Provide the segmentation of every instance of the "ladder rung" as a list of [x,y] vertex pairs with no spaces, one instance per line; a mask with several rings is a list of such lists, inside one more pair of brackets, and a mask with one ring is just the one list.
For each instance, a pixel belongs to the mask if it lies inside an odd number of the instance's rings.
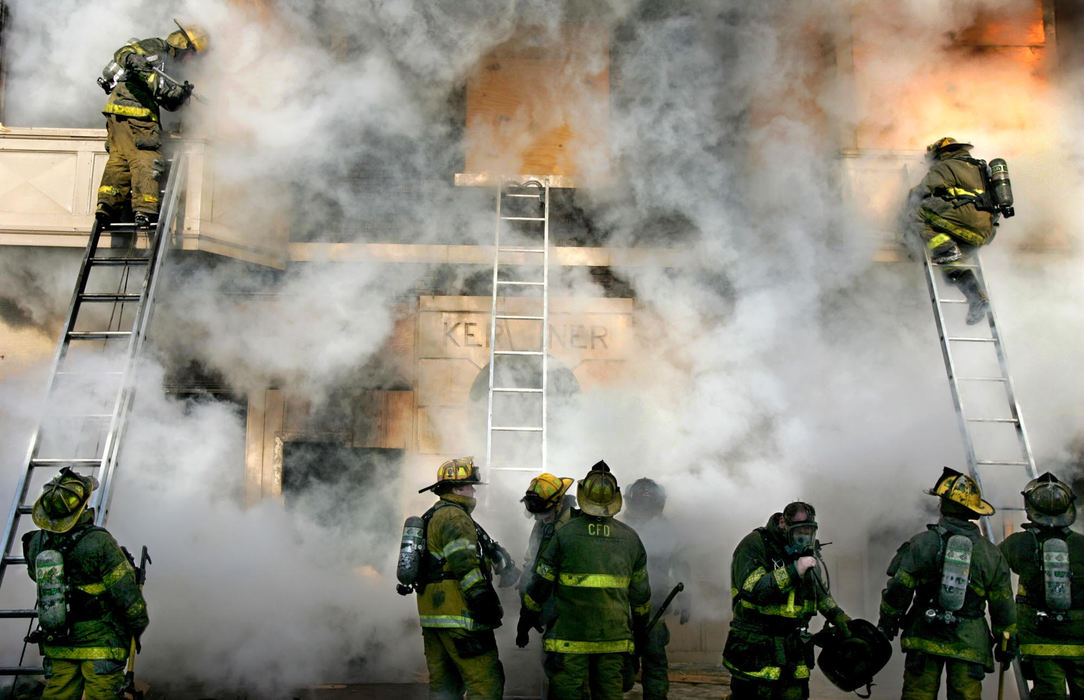
[[498,252],[509,252],[532,253],[545,253],[545,248],[539,248],[515,246],[502,246],[498,248]]
[[966,342],[989,343],[995,343],[996,341],[992,338],[961,337],[948,337],[947,340],[951,342]]
[[10,619],[15,618],[19,618],[28,619],[37,617],[37,613],[36,609],[4,609],[0,611],[0,618]]
[[1014,418],[968,418],[966,422],[983,423],[1010,423],[1014,424],[1018,422],[1018,420]]
[[496,283],[500,285],[517,286],[545,286],[545,282],[535,281],[522,281],[502,280],[498,279]]
[[90,466],[101,465],[102,458],[70,458],[66,459],[60,458],[35,458],[30,461],[30,466],[35,467],[70,465],[77,466],[81,465],[86,466]]
[[520,467],[508,467],[490,466],[487,470],[494,471],[526,472],[538,473],[542,468]]
[[956,299],[938,299],[938,302],[944,304],[965,304],[970,303],[966,300]]
[[13,667],[8,666],[0,666],[0,676],[13,676],[17,675],[22,676],[39,676],[44,674],[44,668],[40,666]]
[[70,331],[67,335],[68,339],[79,340],[86,340],[105,339],[127,337],[132,335],[132,331]]
[[141,298],[139,294],[113,294],[91,293],[79,294],[80,301],[91,302],[133,302],[137,301]]
[[27,515],[32,513],[33,506],[29,505],[19,505],[16,510],[17,513],[21,515]]
[[982,466],[1029,466],[1029,463],[1024,461],[1009,461],[987,460],[977,460],[975,464]]
[[509,393],[541,393],[544,391],[540,388],[528,388],[506,387],[493,387],[492,392]]
[[102,258],[94,257],[88,261],[93,265],[109,266],[130,265],[149,265],[150,259],[146,257],[114,257]]
[[532,198],[541,200],[540,194],[536,193],[513,193],[505,192],[504,196],[508,197],[519,198]]
[[502,216],[500,220],[509,221],[532,221],[541,222],[546,221],[546,217],[522,217],[514,216],[510,217]]
[[104,371],[82,372],[77,372],[62,370],[55,372],[55,376],[123,376],[124,372],[122,371]]
[[4,556],[2,559],[3,564],[8,565],[26,565],[27,562],[25,558],[20,556]]
[[957,381],[964,381],[987,382],[1006,382],[1007,380],[1003,377],[975,377],[963,376],[961,377],[956,377]]
[[46,415],[46,419],[70,420],[79,419],[95,419],[100,420],[112,418],[113,413],[107,414],[101,413],[99,414],[60,414]]
[[525,315],[503,315],[499,314],[495,317],[498,319],[521,320],[536,320],[540,321],[545,320],[545,316]]
[[541,432],[545,429],[543,427],[527,426],[492,426],[491,431],[516,432]]
[[540,351],[512,351],[494,351],[492,354],[502,356],[542,356],[544,353]]

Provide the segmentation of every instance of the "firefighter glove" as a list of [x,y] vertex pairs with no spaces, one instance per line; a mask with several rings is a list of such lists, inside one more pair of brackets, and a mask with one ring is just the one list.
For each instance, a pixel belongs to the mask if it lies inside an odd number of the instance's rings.
[[519,619],[517,626],[517,634],[515,642],[518,647],[523,648],[527,646],[529,642],[529,631],[533,628],[540,632],[543,631],[540,618],[541,616],[540,612],[528,610],[527,608],[521,608]]
[[994,653],[995,658],[1001,665],[1006,665],[1012,662],[1019,652],[1018,642],[1015,635],[1010,635],[1003,640],[1003,642],[995,646]]
[[134,52],[130,52],[125,56],[124,63],[126,69],[138,73],[148,73],[151,69],[151,64],[145,56]]
[[489,582],[476,586],[468,591],[465,596],[468,610],[472,618],[480,624],[493,627],[499,626],[503,615],[503,610],[498,595]]
[[899,631],[897,622],[886,615],[882,614],[878,621],[877,628],[889,641],[893,640]]

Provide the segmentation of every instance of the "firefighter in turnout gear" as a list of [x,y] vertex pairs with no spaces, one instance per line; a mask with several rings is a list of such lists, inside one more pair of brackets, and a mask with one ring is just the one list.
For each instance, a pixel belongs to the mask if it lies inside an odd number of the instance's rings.
[[766,527],[758,528],[742,539],[735,550],[731,566],[731,587],[733,616],[723,654],[723,663],[732,673],[732,700],[800,700],[809,696],[809,679],[814,660],[814,647],[807,626],[818,612],[848,636],[847,623],[850,619],[833,599],[819,572],[819,543],[816,539],[817,526],[814,507],[804,502],[793,502],[769,521]]
[[627,656],[643,646],[650,607],[650,590],[645,549],[634,530],[613,518],[622,508],[621,489],[606,463],[600,460],[578,484],[577,499],[580,508],[543,546],[532,578],[523,595],[522,615],[533,625],[551,596],[554,600],[555,618],[543,637],[544,669],[550,683],[551,697],[557,700],[569,699],[616,700],[623,696],[623,671]]
[[[986,293],[972,269],[968,268],[970,252],[994,240],[999,216],[1013,216],[1011,189],[1007,205],[999,203],[987,189],[987,163],[970,157],[971,144],[959,142],[950,137],[944,137],[929,145],[925,151],[930,167],[921,183],[911,190],[909,197],[909,228],[918,236],[926,247],[932,263],[943,266],[946,279],[963,292],[969,304],[967,324],[976,324],[985,318],[989,305]],[[1006,169],[1004,181],[1007,189],[1008,182]]]
[[[665,489],[651,478],[640,478],[626,489],[627,514],[623,519],[634,528],[644,544],[648,557],[648,573],[653,585],[652,608],[658,610],[664,602],[669,592],[679,582],[689,580],[689,567],[681,551],[678,533],[663,512],[666,502]],[[649,632],[644,649],[639,651],[644,700],[659,700],[667,697],[669,686],[666,647],[670,640],[670,633],[664,617],[660,619]],[[681,596],[673,601],[672,609],[677,613],[680,625],[689,620],[689,608]]]
[[422,518],[427,521],[425,546],[427,553],[422,582],[418,589],[417,602],[429,675],[429,697],[445,699],[461,697],[499,699],[503,695],[504,677],[493,630],[501,624],[503,609],[492,583],[491,564],[482,546],[483,535],[471,515],[475,507],[475,485],[481,484],[480,474],[471,457],[445,461],[438,469],[437,482],[419,491],[433,490],[440,499]]
[[1067,485],[1048,472],[1031,481],[1022,493],[1029,522],[1022,526],[1024,531],[1012,534],[1001,543],[1000,548],[1012,571],[1019,576],[1017,603],[1020,651],[1024,675],[1034,683],[1029,697],[1033,700],[1044,700],[1067,697],[1066,687],[1071,698],[1084,698],[1084,536],[1069,529],[1076,518],[1075,495]]
[[207,50],[208,34],[199,26],[177,22],[178,29],[165,38],[132,39],[116,51],[112,60],[105,69],[99,83],[109,95],[103,112],[107,120],[106,150],[109,154],[99,189],[95,215],[102,229],[115,220],[130,203],[137,231],[149,231],[156,220],[159,208],[159,182],[164,166],[161,155],[160,106],[172,112],[181,107],[192,94],[193,87],[189,82],[178,83],[169,77],[169,61],[180,61]]
[[[567,477],[557,477],[548,473],[544,473],[532,479],[524,496],[521,500],[526,510],[527,515],[533,518],[535,522],[529,537],[528,545],[524,560],[524,571],[528,573],[521,580],[520,590],[521,596],[529,582],[531,573],[536,567],[538,554],[544,545],[552,536],[554,531],[565,524],[571,517],[576,499],[566,493],[575,480]],[[521,614],[516,639],[517,646],[524,647],[529,643],[530,620],[532,616]],[[553,603],[551,598],[535,628],[541,632],[543,626],[552,620]]]
[[98,482],[93,476],[83,476],[66,467],[44,487],[32,509],[32,520],[41,529],[25,533],[22,543],[30,577],[37,583],[38,629],[27,639],[40,644],[46,680],[43,699],[77,699],[84,696],[90,700],[118,697],[124,683],[125,666],[134,638],[135,646],[149,622],[146,605],[128,556],[106,530],[93,524],[95,512],[86,506]]
[[[882,593],[878,626],[891,640],[902,627],[901,647],[906,654],[902,699],[909,700],[936,699],[944,668],[949,698],[969,700],[981,698],[981,679],[994,669],[994,658],[1003,663],[1015,656],[1016,610],[1012,596],[1009,566],[999,550],[982,536],[974,520],[995,510],[982,496],[978,485],[971,477],[946,467],[930,494],[940,498],[940,515],[938,522],[900,546],[887,571],[889,579]],[[993,638],[984,613],[988,605],[992,622]]]

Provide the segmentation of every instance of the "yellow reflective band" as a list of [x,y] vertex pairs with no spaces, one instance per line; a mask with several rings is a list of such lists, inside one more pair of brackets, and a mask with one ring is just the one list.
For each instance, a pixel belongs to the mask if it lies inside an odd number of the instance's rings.
[[[968,583],[968,588],[974,592],[980,597],[986,597],[986,590],[978,581],[972,581]],[[991,600],[995,600],[993,598],[993,592],[991,595]]]
[[773,570],[773,576],[779,589],[782,591],[787,589],[790,584],[790,577],[785,565],[784,567],[780,567]]
[[766,666],[756,671],[752,671],[738,668],[729,662],[724,655],[724,665],[728,668],[738,673],[743,676],[773,681],[778,681],[781,677],[781,668],[777,666]]
[[153,121],[158,121],[158,117],[150,109],[143,107],[136,107],[118,104],[107,104],[103,110],[103,113],[110,113],[128,117],[143,118]]
[[138,600],[130,606],[125,612],[125,615],[131,617],[139,614],[145,611],[145,605],[142,600]]
[[637,615],[647,615],[650,611],[651,606],[650,601],[640,606],[634,606],[632,609],[633,613]]
[[119,189],[113,186],[104,185],[99,187],[98,192],[99,194],[112,195],[119,195],[120,193]]
[[747,592],[752,592],[759,581],[767,572],[764,567],[758,567],[743,581],[742,589]]
[[641,581],[647,578],[647,571],[645,567],[644,569],[640,569],[634,572],[630,580],[634,583]]
[[788,595],[787,603],[780,605],[758,605],[749,601],[743,600],[740,601],[743,606],[756,611],[762,614],[797,619],[808,615],[811,616],[815,611],[813,600],[804,600],[801,606],[795,606],[795,591],[792,589]]
[[584,574],[562,573],[559,575],[558,584],[571,587],[594,588],[628,588],[630,582],[630,578],[625,576],[617,576],[605,574]]
[[810,670],[806,665],[801,664],[795,667],[794,676],[792,676],[796,679],[808,679],[810,676]]
[[900,584],[910,589],[914,589],[916,586],[916,581],[909,573],[901,569],[897,571],[893,579]]
[[941,233],[932,237],[927,243],[927,247],[931,250],[943,244],[951,241],[951,237],[947,234]]
[[472,630],[486,630],[492,628],[487,625],[482,625],[471,618],[466,616],[448,615],[419,615],[421,627],[440,628],[448,629],[451,628],[458,628]]
[[839,607],[838,605],[830,595],[828,595],[818,601],[818,609],[823,611],[832,610]]
[[[460,538],[451,541],[445,544],[442,554],[445,559],[455,553],[461,551],[474,549],[474,544],[467,539]],[[439,553],[437,557],[441,556]]]
[[880,607],[881,611],[891,616],[895,617],[900,615],[905,611],[898,610],[893,607],[882,600]]
[[1012,597],[1011,589],[1003,589],[999,590],[990,591],[989,600],[993,602],[998,602],[1008,600]]
[[901,640],[901,648],[905,650],[913,650],[928,653],[933,655],[959,659],[979,664],[983,664],[986,660],[982,652],[990,648],[985,646],[982,650],[975,648],[945,644],[918,637],[906,637]]
[[474,568],[467,573],[460,581],[460,585],[463,590],[469,589],[485,579],[482,573],[478,568]]
[[524,593],[522,598],[524,607],[532,611],[538,612],[542,610],[542,606],[538,603],[528,594]]
[[553,582],[556,578],[556,573],[554,568],[550,565],[543,561],[539,561],[535,573],[542,578],[548,581]]
[[973,191],[960,187],[948,187],[944,190],[952,197],[967,197],[972,196],[977,197],[983,194],[984,190],[977,190]]
[[134,576],[134,570],[126,560],[121,562],[112,570],[105,575],[102,582],[106,588],[110,588],[130,573]]
[[128,658],[128,648],[102,647],[77,647],[55,646],[43,644],[42,649],[46,657],[61,659],[96,660],[108,659],[122,661]]
[[926,209],[921,209],[920,213],[922,217],[930,225],[943,230],[971,245],[980,246],[986,242],[984,238],[976,232],[954,223]]
[[92,596],[96,596],[102,594],[106,589],[106,585],[99,583],[78,585],[75,587],[85,593]]
[[737,597],[739,595],[739,591],[737,588],[733,587],[731,589],[731,593],[732,599]]
[[158,196],[153,194],[144,194],[142,198],[145,203],[157,203],[159,200]]
[[1018,588],[1018,595],[1022,597],[1026,597],[1027,593],[1023,581],[1020,581]]
[[633,653],[635,649],[633,640],[591,641],[565,640],[555,639],[544,639],[543,646],[544,650],[548,652],[575,654],[622,653]]
[[1066,644],[1020,644],[1020,654],[1026,656],[1037,656],[1060,657],[1084,658],[1084,645]]

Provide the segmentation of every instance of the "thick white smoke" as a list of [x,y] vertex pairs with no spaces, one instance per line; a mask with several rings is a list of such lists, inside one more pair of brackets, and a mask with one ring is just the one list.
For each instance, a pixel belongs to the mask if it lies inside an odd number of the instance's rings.
[[[841,195],[839,150],[855,145],[841,135],[889,133],[891,148],[914,150],[911,173],[922,172],[918,148],[947,133],[975,143],[977,157],[1010,159],[1018,211],[983,258],[1023,409],[1040,462],[1062,457],[1080,422],[1075,351],[1081,340],[1080,214],[1072,208],[1080,178],[1066,162],[1080,124],[1079,95],[1062,98],[1054,83],[1007,87],[1024,119],[1014,130],[983,127],[989,105],[962,103],[936,85],[914,88],[931,68],[952,59],[974,74],[1005,59],[950,51],[951,33],[965,31],[977,16],[1020,15],[1021,2],[912,0],[858,27],[847,18],[868,3],[625,3],[590,10],[546,2],[374,2],[280,3],[254,10],[223,2],[191,2],[177,9],[144,2],[14,4],[5,50],[8,72],[5,123],[27,126],[99,126],[102,95],[92,80],[113,49],[130,36],[165,35],[174,15],[206,24],[214,50],[184,70],[206,99],[181,113],[188,127],[214,142],[215,176],[239,193],[224,216],[239,221],[286,198],[291,218],[337,240],[366,242],[371,231],[343,226],[355,213],[385,212],[410,242],[490,243],[493,222],[488,198],[475,203],[428,172],[459,157],[461,117],[449,103],[481,56],[511,36],[519,20],[554,30],[565,19],[590,20],[612,30],[610,142],[617,184],[577,190],[577,200],[611,244],[674,247],[685,257],[681,268],[632,267],[616,270],[636,290],[639,351],[624,369],[622,383],[585,394],[552,419],[551,471],[578,478],[604,457],[624,485],[644,475],[661,482],[696,563],[697,616],[728,617],[729,554],[737,540],[793,499],[816,504],[827,551],[840,601],[852,615],[871,617],[891,548],[922,525],[922,495],[945,464],[961,467],[963,456],[919,266],[870,262],[896,212],[850,205]],[[147,589],[152,619],[140,664],[148,679],[268,692],[332,679],[403,680],[423,665],[412,601],[393,594],[388,571],[399,533],[375,526],[350,531],[300,518],[274,501],[242,509],[244,420],[230,404],[174,402],[161,397],[162,370],[151,360],[140,389],[109,522],[125,544],[147,543],[155,560]],[[163,361],[195,357],[239,395],[276,385],[304,394],[320,409],[380,351],[404,302],[432,271],[419,265],[292,263],[282,274],[180,261],[168,271],[151,354]],[[53,256],[0,249],[4,324],[39,329],[40,343],[54,336],[75,268],[59,269]],[[28,362],[4,373],[0,393],[6,473],[16,474],[39,399],[41,367]],[[358,162],[419,183],[411,206],[372,195],[351,178]],[[488,501],[477,516],[501,540],[526,537],[517,504]],[[365,502],[340,504],[353,515],[428,483],[412,474]],[[841,77],[852,31],[861,33],[863,70],[850,95]],[[1050,231],[1060,232],[1069,252],[1040,258],[1020,248]],[[561,293],[597,296],[587,274],[575,272]],[[911,182],[896,181],[893,195],[868,195],[898,203]]]

